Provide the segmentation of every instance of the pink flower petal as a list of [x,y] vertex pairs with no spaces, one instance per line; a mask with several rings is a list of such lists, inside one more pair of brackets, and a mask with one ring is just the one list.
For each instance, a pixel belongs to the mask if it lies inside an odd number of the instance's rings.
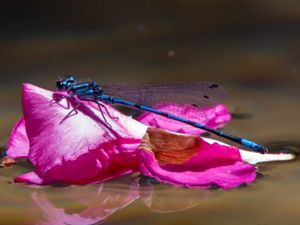
[[29,172],[27,173],[26,173],[16,177],[14,181],[16,182],[23,183],[28,183],[35,184],[39,185],[48,184],[52,182],[51,180],[46,180],[40,177],[34,172]]
[[[201,109],[197,107],[190,105],[181,105],[173,103],[167,104],[161,104],[154,108],[167,112],[180,117],[204,124],[205,125],[212,128],[219,128],[224,126],[231,118],[231,117],[226,107],[222,104],[206,108]],[[204,131],[186,124],[179,122],[148,112],[146,112],[137,118],[137,120],[147,125],[157,128],[159,128],[175,132],[182,133],[197,135],[204,133]]]
[[21,117],[15,124],[11,132],[7,147],[6,153],[9,158],[13,159],[24,158],[28,157],[29,147],[29,142],[26,131],[25,126],[25,121],[23,117]]
[[[216,185],[224,189],[228,189],[236,187],[244,183],[248,184],[254,181],[256,175],[254,167],[243,162],[238,149],[233,147],[222,146],[216,143],[214,144],[209,144],[199,138],[192,140],[190,136],[186,136],[187,140],[185,142],[182,136],[173,134],[173,138],[165,132],[160,130],[157,130],[153,129],[148,129],[148,133],[144,138],[141,146],[140,157],[140,170],[143,175],[154,178],[159,181],[179,186],[204,188],[208,188],[214,185]],[[177,155],[183,153],[179,152],[176,145],[180,145],[188,151],[190,151],[190,156],[186,157],[184,162],[176,160]],[[174,154],[174,159],[170,157]],[[196,148],[196,152],[192,149]]]
[[[104,180],[122,174],[126,174],[136,170],[138,164],[136,154],[136,150],[141,138],[148,127],[128,117],[123,115],[108,105],[105,105],[110,113],[111,117],[107,114],[106,110],[103,110],[106,119],[110,125],[106,124],[98,108],[95,104],[83,102],[78,108],[76,115],[72,115],[64,120],[65,116],[78,104],[72,99],[68,99],[64,98],[59,101],[53,99],[57,99],[57,95],[50,91],[45,90],[29,84],[24,84],[22,89],[23,95],[22,99],[24,116],[26,123],[26,129],[30,143],[29,159],[35,168],[36,174],[44,180],[49,181],[64,181],[69,183],[82,184]],[[117,120],[112,118],[117,116]]]

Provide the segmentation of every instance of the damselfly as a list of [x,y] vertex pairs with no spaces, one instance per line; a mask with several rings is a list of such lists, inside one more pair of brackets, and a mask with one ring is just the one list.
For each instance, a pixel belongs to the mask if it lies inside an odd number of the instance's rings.
[[[106,102],[112,104],[119,104],[154,113],[173,120],[181,122],[206,131],[240,144],[248,148],[261,153],[267,152],[267,148],[260,144],[258,144],[249,140],[228,134],[222,131],[210,128],[200,123],[196,122],[161,111],[149,106],[162,102],[174,102],[174,101],[187,104],[195,104],[198,106],[206,106],[215,102],[218,102],[226,97],[226,91],[220,86],[216,84],[205,82],[197,82],[177,83],[169,85],[161,84],[155,84],[144,86],[139,86],[129,87],[123,84],[117,84],[109,86],[104,89],[95,82],[91,81],[82,83],[77,83],[75,77],[70,75],[62,79],[59,79],[56,83],[56,87],[58,91],[67,91],[72,96],[77,96],[78,99],[83,100],[96,102],[101,110],[102,102]],[[127,100],[123,100],[124,97]]]

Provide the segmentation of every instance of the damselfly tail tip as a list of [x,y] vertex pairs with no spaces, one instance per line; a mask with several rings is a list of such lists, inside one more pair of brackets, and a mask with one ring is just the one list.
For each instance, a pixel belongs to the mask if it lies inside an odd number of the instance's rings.
[[268,148],[262,145],[261,144],[260,153],[265,154],[266,152],[267,154],[269,150],[268,149]]

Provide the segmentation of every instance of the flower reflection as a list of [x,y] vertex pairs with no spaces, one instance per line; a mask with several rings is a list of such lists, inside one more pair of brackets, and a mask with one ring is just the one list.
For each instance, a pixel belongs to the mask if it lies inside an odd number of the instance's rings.
[[73,202],[72,207],[80,206],[84,206],[84,209],[81,207],[81,212],[71,213],[66,212],[71,207],[60,208],[56,207],[54,203],[45,191],[39,192],[35,191],[31,194],[33,201],[42,211],[45,219],[37,224],[40,225],[63,225],[67,224],[82,225],[86,225],[98,223],[104,220],[115,212],[125,207],[139,198],[139,192],[137,183],[135,180],[130,184],[125,186],[116,185],[108,183],[103,183],[95,189],[92,189],[91,186],[73,187],[68,188],[64,194],[64,202]]
[[202,200],[209,198],[216,195],[216,191],[211,190],[207,189],[186,189],[175,187],[171,187],[159,190],[154,188],[153,186],[150,186],[141,190],[140,191],[140,196],[144,203],[152,212],[159,213],[170,213],[175,212],[182,211],[198,206]]
[[[31,195],[33,202],[42,212],[44,217],[43,221],[38,222],[37,225],[63,225],[67,224],[78,225],[88,225],[102,222],[117,211],[129,205],[140,198],[151,211],[157,213],[168,213],[182,211],[196,206],[200,204],[202,200],[206,199],[215,195],[216,191],[205,189],[184,189],[176,187],[149,184],[146,186],[140,187],[138,183],[138,178],[134,179],[125,177],[132,182],[128,184],[117,182],[106,182],[99,185],[79,186],[70,186],[63,190],[63,195],[60,192],[59,201],[55,201],[51,193],[44,190],[35,190]],[[64,207],[56,207],[57,202],[64,202]],[[80,212],[67,213],[72,209],[77,209],[80,208]],[[72,207],[69,203],[72,202]]]

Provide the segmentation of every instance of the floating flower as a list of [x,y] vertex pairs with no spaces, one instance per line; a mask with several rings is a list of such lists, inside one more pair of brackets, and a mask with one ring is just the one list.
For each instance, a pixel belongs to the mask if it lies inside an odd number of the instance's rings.
[[[201,132],[182,123],[182,130],[177,122],[166,120],[162,122],[161,118],[146,113],[139,118],[140,122],[124,115],[105,103],[100,111],[98,105],[92,102],[79,100],[74,97],[70,98],[66,93],[59,93],[48,91],[30,84],[24,84],[22,88],[22,103],[24,117],[19,120],[14,127],[8,143],[7,156],[12,159],[27,158],[33,165],[34,171],[16,177],[14,181],[38,184],[49,184],[57,181],[61,181],[72,184],[84,184],[102,181],[134,172],[139,172],[144,175],[152,177],[162,182],[180,186],[205,188],[217,185],[225,189],[236,187],[244,183],[251,183],[255,178],[255,168],[243,161],[239,149],[221,144],[209,143],[204,139],[196,136],[172,133],[158,129],[151,128],[147,125],[153,126],[152,122],[156,120],[157,126],[173,131],[196,134]],[[225,106],[219,105],[214,108],[201,109],[182,107],[182,116],[190,119],[191,114],[198,123],[196,115],[206,115],[206,126],[217,127],[224,125],[230,118]],[[168,111],[181,110],[180,106],[172,104],[162,106]],[[74,112],[66,118],[69,112],[75,108]],[[183,110],[192,110],[192,114],[187,113]],[[249,157],[255,159],[255,154]]]

